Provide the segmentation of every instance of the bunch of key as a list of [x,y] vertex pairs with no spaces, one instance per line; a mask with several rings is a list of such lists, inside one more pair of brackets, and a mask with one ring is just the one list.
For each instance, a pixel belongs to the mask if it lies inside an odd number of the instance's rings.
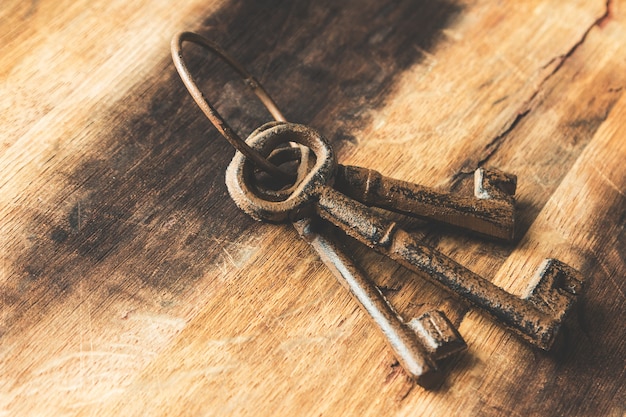
[[582,279],[576,270],[557,260],[548,258],[538,272],[538,281],[528,297],[520,298],[507,292],[420,241],[377,212],[370,209],[369,205],[422,217],[427,217],[497,237],[511,238],[514,227],[514,207],[515,177],[495,170],[477,169],[475,176],[475,198],[467,198],[439,192],[422,186],[388,178],[370,169],[338,165],[332,148],[320,133],[307,126],[283,122],[271,122],[254,131],[246,141],[252,148],[272,161],[281,162],[281,154],[297,154],[291,144],[297,142],[315,155],[305,160],[301,155],[299,163],[310,165],[292,186],[275,192],[258,184],[254,165],[240,153],[236,154],[226,172],[226,183],[230,194],[237,205],[254,219],[273,223],[292,222],[299,233],[313,248],[379,327],[403,368],[421,385],[428,387],[440,381],[437,361],[467,348],[464,341],[442,311],[432,311],[411,320],[403,319],[387,301],[379,289],[349,258],[329,236],[328,228],[323,222],[333,224],[346,234],[464,298],[537,347],[547,350],[552,346],[566,314],[582,288]]
[[[583,288],[583,277],[573,268],[555,259],[547,259],[539,269],[531,292],[523,298],[511,294],[425,244],[370,206],[449,224],[500,239],[511,240],[514,232],[516,176],[496,170],[477,168],[474,178],[474,197],[465,197],[386,177],[374,170],[338,164],[332,147],[320,133],[308,126],[286,122],[274,103],[257,81],[238,63],[212,42],[196,34],[185,32],[175,36],[172,42],[172,56],[183,81],[200,107],[222,134],[238,149],[226,172],[227,188],[236,205],[256,220],[274,223],[292,223],[299,234],[317,253],[321,259],[364,309],[382,333],[401,365],[416,382],[425,387],[432,387],[441,381],[440,360],[467,349],[465,341],[443,312],[434,310],[412,319],[402,318],[379,289],[332,238],[335,228],[464,299],[534,346],[546,350],[552,347],[567,314]],[[206,100],[195,84],[184,63],[181,50],[183,41],[195,42],[215,52],[241,75],[277,120],[258,127],[244,143]],[[289,162],[297,164],[296,175],[287,174],[276,167]],[[263,181],[262,170],[269,172],[280,181]]]

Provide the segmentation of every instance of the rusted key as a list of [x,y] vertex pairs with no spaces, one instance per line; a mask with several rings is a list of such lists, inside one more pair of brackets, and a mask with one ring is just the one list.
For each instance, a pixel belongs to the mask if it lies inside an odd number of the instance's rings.
[[[333,187],[347,196],[368,206],[373,206],[415,217],[421,217],[468,229],[485,235],[509,241],[514,238],[515,215],[515,195],[517,180],[515,175],[492,169],[478,168],[474,174],[474,197],[467,197],[452,193],[441,192],[428,187],[384,176],[375,170],[354,166],[338,164]],[[281,121],[267,123],[249,136],[257,135],[261,131],[287,122]],[[282,148],[283,155],[287,149],[296,153],[299,148]]]
[[413,216],[424,217],[467,229],[486,235],[510,241],[514,238],[516,176],[498,170],[479,168],[474,172],[474,198],[441,192],[424,186],[383,176],[375,170],[353,166],[338,165],[334,188],[351,198],[369,206],[373,206]]
[[385,337],[387,342],[401,365],[416,382],[425,387],[432,387],[440,382],[442,376],[437,367],[437,361],[466,349],[466,344],[458,332],[442,312],[435,310],[427,312],[415,319],[406,322],[388,302],[380,290],[350,259],[328,235],[326,227],[319,222],[315,223],[311,218],[305,218],[294,222],[295,228],[317,253],[326,266],[331,270],[341,284],[348,289],[351,294],[370,316]]
[[331,147],[318,132],[305,126],[285,123],[273,126],[248,139],[248,144],[263,155],[268,156],[272,150],[289,142],[296,142],[311,149],[316,159],[312,169],[287,198],[281,201],[270,201],[262,198],[251,188],[253,168],[240,153],[236,154],[227,170],[226,179],[229,192],[237,205],[255,219],[274,222],[304,218],[316,214],[341,228],[345,233],[397,261],[413,271],[424,274],[436,282],[462,296],[531,343],[546,350],[551,347],[564,318],[582,289],[582,277],[576,270],[555,259],[549,259],[539,271],[537,283],[529,296],[522,299],[505,291],[435,250],[421,243],[394,223],[370,210],[364,205],[340,193],[331,187],[337,164]]

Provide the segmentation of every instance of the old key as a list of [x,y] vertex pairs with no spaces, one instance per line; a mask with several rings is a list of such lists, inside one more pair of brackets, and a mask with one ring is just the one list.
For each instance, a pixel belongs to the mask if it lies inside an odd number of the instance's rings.
[[516,176],[498,170],[481,168],[477,169],[474,174],[474,198],[461,196],[451,193],[440,192],[425,186],[383,176],[377,171],[361,167],[338,165],[334,188],[351,198],[369,206],[374,206],[412,216],[423,217],[460,227],[504,240],[512,240],[514,236],[515,214],[515,202]]
[[331,187],[336,168],[336,161],[331,147],[319,133],[306,126],[281,122],[259,130],[247,140],[248,144],[262,155],[268,156],[274,149],[289,142],[296,142],[311,149],[315,157],[315,164],[303,180],[298,183],[286,200],[272,201],[262,198],[255,190],[252,164],[240,153],[236,154],[226,172],[226,181],[230,195],[240,208],[257,220],[279,222],[317,215],[337,226],[347,234],[414,271],[423,274],[469,301],[534,345],[546,350],[551,347],[563,320],[582,288],[582,278],[579,273],[567,265],[555,259],[548,259],[538,273],[539,280],[529,296],[522,298],[512,295],[435,250],[421,243],[394,223],[372,211],[362,204],[345,196]]

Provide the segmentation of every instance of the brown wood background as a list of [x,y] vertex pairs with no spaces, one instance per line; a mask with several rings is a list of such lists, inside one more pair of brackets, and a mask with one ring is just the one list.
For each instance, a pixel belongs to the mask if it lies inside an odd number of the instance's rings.
[[[0,6],[0,211],[0,416],[43,415],[343,415],[620,416],[626,412],[625,276],[626,272],[626,5],[621,1],[534,1],[500,3],[480,0],[374,1],[201,1],[115,0],[31,1],[4,0]],[[425,391],[407,378],[367,318],[290,227],[257,224],[240,212],[228,197],[222,177],[233,152],[194,105],[175,72],[169,54],[169,39],[178,30],[196,30],[219,42],[263,82],[290,120],[314,126],[333,141],[342,162],[372,167],[389,176],[468,193],[474,168],[489,165],[518,174],[519,239],[508,246],[414,220],[402,224],[463,264],[516,294],[523,294],[543,257],[556,257],[581,270],[589,283],[558,348],[544,354],[517,339],[461,302],[400,267],[346,239],[342,240],[406,318],[435,307],[443,309],[468,341],[469,351],[445,364],[447,379],[439,390]],[[186,56],[203,89],[238,130],[247,133],[269,117],[226,68],[191,45]]]

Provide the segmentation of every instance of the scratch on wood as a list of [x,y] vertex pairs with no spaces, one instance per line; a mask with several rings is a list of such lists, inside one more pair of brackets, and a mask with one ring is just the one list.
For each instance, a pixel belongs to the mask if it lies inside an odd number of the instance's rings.
[[123,352],[105,351],[81,351],[77,352],[71,352],[48,362],[42,367],[34,372],[35,375],[44,376],[44,374],[54,373],[61,369],[66,367],[68,362],[72,362],[76,360],[80,361],[85,358],[104,358],[102,357],[110,358],[131,359],[135,359],[137,355]]
[[303,335],[298,337],[287,339],[282,341],[278,347],[278,349],[285,350],[299,349],[301,345],[316,344],[327,344],[335,341],[341,337],[344,332],[340,330],[335,331],[331,332],[320,335],[311,336]]
[[610,272],[602,262],[598,262],[598,263],[606,274],[606,278],[613,284],[623,300],[626,300],[626,296],[622,290],[619,285],[615,280],[612,273]]
[[294,316],[298,315],[301,311],[309,310],[313,307],[318,304],[322,301],[327,299],[325,294],[324,296],[317,297],[304,304],[299,304],[299,307],[294,309],[290,309],[274,317],[272,321],[280,322],[284,319]]
[[251,341],[257,337],[256,333],[245,336],[240,335],[222,339],[213,339],[206,342],[211,345],[214,345],[219,347],[223,346],[246,343]]
[[516,128],[519,123],[530,113],[531,109],[527,109],[515,115],[516,116],[509,126],[500,134],[490,141],[486,146],[487,153],[482,159],[477,162],[477,167],[483,167],[484,165],[499,148],[507,135]]
[[612,181],[595,165],[592,165],[592,167],[604,181],[609,186],[620,195],[623,197],[626,197],[626,195],[623,190],[622,190]]
[[604,13],[595,20],[585,31],[579,40],[566,52],[553,58],[541,68],[547,68],[555,62],[558,62],[554,69],[542,81],[539,88],[531,97],[530,102],[536,96],[538,91],[542,85],[558,72],[564,64],[576,51],[585,41],[590,33],[596,26],[601,28],[607,23],[611,16],[612,4],[611,0],[607,0]]

